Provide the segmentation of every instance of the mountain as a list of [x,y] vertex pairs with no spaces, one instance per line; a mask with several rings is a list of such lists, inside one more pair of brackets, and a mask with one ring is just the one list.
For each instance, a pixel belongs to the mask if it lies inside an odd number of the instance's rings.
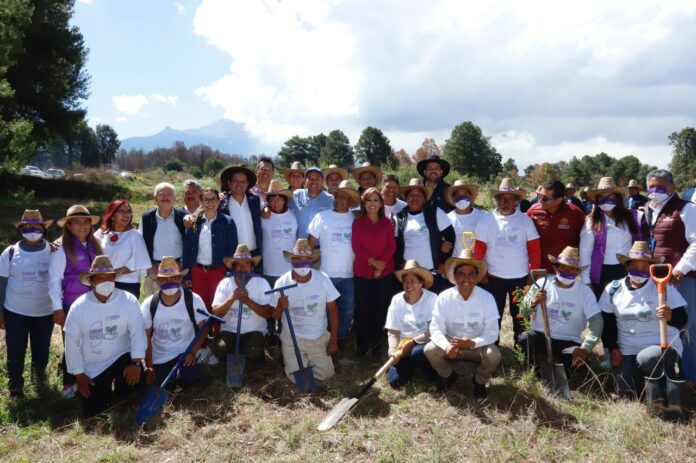
[[158,133],[150,136],[136,137],[127,138],[121,141],[121,148],[127,149],[142,149],[148,151],[158,147],[168,148],[178,141],[184,142],[187,147],[199,144],[207,145],[224,153],[248,155],[262,153],[275,155],[278,148],[263,143],[249,135],[244,129],[244,125],[226,119],[222,119],[209,125],[195,129],[178,130],[167,127]]

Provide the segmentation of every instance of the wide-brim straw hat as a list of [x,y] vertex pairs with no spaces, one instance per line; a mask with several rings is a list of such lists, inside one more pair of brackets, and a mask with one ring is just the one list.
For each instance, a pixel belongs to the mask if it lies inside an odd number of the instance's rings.
[[223,260],[224,265],[231,269],[235,262],[244,261],[250,261],[255,267],[260,261],[262,256],[252,256],[251,252],[247,245],[241,244],[237,246],[237,247],[233,256],[231,257],[224,257]]
[[283,255],[288,259],[292,259],[294,257],[298,258],[309,259],[313,262],[317,261],[320,257],[320,252],[318,249],[314,249],[310,248],[309,244],[307,239],[298,239],[293,247],[293,251],[283,251]]
[[451,168],[449,163],[445,160],[436,155],[431,156],[418,162],[416,167],[419,174],[423,177],[425,177],[425,169],[427,165],[432,162],[438,163],[441,167],[443,171],[442,178],[446,177],[449,173]]
[[56,222],[58,226],[62,228],[69,220],[76,218],[89,217],[93,226],[101,220],[100,216],[91,215],[89,211],[85,206],[81,205],[72,205],[67,211],[65,217],[61,219]]
[[299,173],[304,177],[305,170],[304,167],[301,162],[297,161],[293,162],[290,168],[284,170],[283,175],[284,178],[287,183],[291,182],[290,181],[290,175],[293,173]]
[[416,259],[410,259],[406,261],[403,269],[394,271],[394,273],[399,282],[402,282],[403,276],[412,274],[418,276],[423,283],[423,287],[427,289],[431,287],[434,283],[434,279],[432,273],[427,269],[421,266]]
[[496,190],[492,190],[491,195],[495,197],[496,196],[504,194],[512,194],[517,196],[520,198],[525,198],[527,194],[525,190],[515,185],[511,178],[504,178],[501,182],[500,187]]
[[43,219],[39,210],[25,210],[19,222],[14,222],[14,227],[17,228],[23,225],[42,225],[45,230],[50,227],[54,220],[43,220]]
[[400,187],[400,191],[401,195],[405,198],[407,197],[409,191],[413,189],[417,189],[421,191],[424,195],[427,202],[432,194],[432,188],[424,185],[422,180],[417,178],[412,178],[407,185]]
[[464,179],[459,179],[454,182],[454,184],[446,189],[445,194],[445,199],[451,206],[456,207],[454,198],[456,190],[468,190],[470,194],[470,202],[473,203],[477,197],[479,192],[479,186],[467,183]]
[[589,189],[587,193],[589,199],[594,202],[598,196],[612,193],[621,195],[622,197],[626,197],[628,194],[628,187],[623,187],[617,186],[612,177],[602,177],[599,182],[597,188],[593,189]]
[[331,164],[329,167],[324,170],[324,179],[328,178],[329,175],[334,174],[338,174],[341,178],[341,180],[347,180],[349,176],[349,175],[346,169],[339,167],[335,164]]
[[360,175],[365,172],[369,172],[373,174],[376,180],[375,185],[381,184],[382,178],[382,172],[379,166],[372,166],[370,162],[365,162],[359,167],[354,169],[352,173],[354,178],[359,182]]
[[348,194],[350,198],[350,204],[349,208],[353,208],[359,206],[361,203],[361,198],[354,184],[351,180],[344,180],[340,182],[338,187],[333,194],[335,197],[337,193],[342,192]]
[[628,184],[627,187],[630,188],[637,188],[640,190],[638,191],[642,191],[642,186],[637,180],[633,179],[631,179]]
[[548,259],[552,264],[557,265],[564,265],[575,268],[581,270],[587,268],[587,266],[580,266],[580,261],[579,252],[578,248],[568,246],[563,249],[563,251],[556,257],[550,254],[547,254]]
[[91,264],[90,268],[88,272],[81,272],[78,274],[79,280],[82,284],[86,286],[90,286],[90,278],[95,275],[110,274],[116,274],[112,264],[108,256],[104,255],[100,255],[95,257]]
[[247,189],[251,188],[256,184],[257,180],[255,173],[243,165],[236,165],[223,170],[220,176],[220,182],[221,190],[225,191],[229,190],[227,185],[229,181],[235,173],[242,173],[246,176],[248,181],[248,185]]
[[175,258],[171,256],[162,257],[161,261],[158,267],[157,274],[157,278],[166,278],[178,276],[182,276],[183,274]]
[[279,180],[275,179],[270,182],[266,195],[267,198],[274,195],[279,195],[284,197],[288,200],[292,199],[293,195],[292,191],[284,187],[283,183]]
[[656,264],[663,263],[665,257],[653,258],[648,243],[645,241],[635,241],[633,244],[627,255],[617,253],[616,256],[620,263],[626,266],[632,261],[643,261],[652,264]]
[[472,250],[464,248],[461,252],[459,256],[448,258],[445,263],[445,273],[450,283],[456,286],[457,284],[454,278],[454,272],[457,267],[461,265],[471,265],[477,268],[477,282],[479,282],[486,276],[487,270],[487,265],[485,261],[474,258]]

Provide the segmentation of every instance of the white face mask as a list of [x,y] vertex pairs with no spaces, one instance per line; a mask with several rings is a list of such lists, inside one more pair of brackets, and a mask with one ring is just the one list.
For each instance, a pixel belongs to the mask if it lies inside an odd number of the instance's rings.
[[562,284],[568,286],[573,285],[576,280],[575,278],[568,278],[561,276],[557,274],[556,276],[556,280]]
[[23,238],[27,241],[31,242],[36,241],[42,238],[43,234],[41,233],[37,233],[34,232],[30,233],[22,233]]
[[96,293],[102,296],[106,297],[110,296],[113,292],[115,288],[115,282],[111,281],[106,281],[96,285],[95,288]]
[[607,212],[608,212],[614,209],[617,206],[614,204],[600,204],[599,207],[602,211]]
[[648,279],[647,277],[643,277],[631,275],[629,275],[630,280],[637,285],[640,285],[646,282]]
[[301,267],[297,268],[293,268],[293,270],[297,275],[302,277],[306,276],[310,273],[311,269],[311,268],[304,267]]
[[470,205],[470,201],[466,200],[460,200],[455,203],[456,204],[456,208],[460,210],[466,210]]
[[647,196],[652,200],[653,204],[660,204],[664,202],[668,197],[669,195],[665,193],[661,193],[655,192],[656,193],[651,193]]
[[167,289],[163,289],[162,292],[166,295],[170,295],[168,296],[175,295],[179,290],[179,288],[169,288]]

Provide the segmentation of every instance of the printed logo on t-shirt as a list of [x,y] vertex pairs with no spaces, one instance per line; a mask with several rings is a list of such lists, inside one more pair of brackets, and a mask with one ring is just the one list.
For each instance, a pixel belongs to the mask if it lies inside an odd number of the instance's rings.
[[273,244],[277,244],[285,240],[292,238],[291,234],[293,230],[293,226],[287,226],[291,223],[285,222],[274,226],[271,230],[271,239]]
[[[347,244],[351,244],[352,232],[352,227],[343,227],[343,228],[331,232],[331,238],[330,245],[333,247],[343,246]],[[345,231],[349,229],[351,231]]]
[[[243,305],[242,310],[242,319],[247,319],[251,317],[253,312],[251,308],[245,305]],[[231,310],[231,317],[236,320],[239,314],[238,313],[238,306]]]
[[28,268],[22,272],[22,286],[30,286],[36,283],[42,283],[48,281],[48,272],[47,265],[43,265],[44,269],[37,269],[35,265]]
[[158,342],[164,345],[177,342],[182,338],[182,330],[181,323],[185,320],[179,319],[173,319],[171,323],[180,325],[176,327],[170,327],[170,323],[164,323],[159,326],[157,330],[157,338]]

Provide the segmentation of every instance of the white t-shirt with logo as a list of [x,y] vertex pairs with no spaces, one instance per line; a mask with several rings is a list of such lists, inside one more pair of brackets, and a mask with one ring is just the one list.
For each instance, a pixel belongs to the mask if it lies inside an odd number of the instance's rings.
[[[327,330],[328,326],[327,303],[337,300],[340,295],[327,275],[320,271],[311,269],[312,277],[307,283],[300,283],[295,287],[284,291],[289,299],[289,311],[296,337],[310,340],[319,339]],[[296,283],[292,278],[292,271],[280,276],[273,287],[278,288]],[[290,339],[285,312],[284,312],[283,325],[281,333],[281,341]],[[275,307],[280,296],[280,292],[274,292],[272,298],[271,305]]]
[[393,218],[406,207],[407,207],[407,203],[400,199],[396,198],[396,202],[392,205],[384,205],[385,211],[385,216],[388,218]]
[[451,211],[447,215],[455,231],[455,241],[452,255],[456,257],[460,255],[462,250],[462,236],[464,232],[475,232],[477,226],[481,219],[490,214],[488,211],[475,208],[473,208],[469,214],[457,214],[456,210]]
[[[599,301],[599,307],[604,312],[613,313],[616,318],[619,348],[624,355],[636,355],[647,346],[660,345],[659,320],[656,315],[656,310],[658,306],[658,298],[657,287],[652,280],[648,280],[643,287],[636,289],[628,289],[625,277],[613,296],[613,305],[610,301],[609,294],[611,283],[604,290]],[[667,305],[672,308],[686,307],[687,303],[678,291],[671,285],[667,285]],[[683,347],[677,328],[667,325],[667,336],[669,345],[682,355]]]
[[467,338],[475,342],[476,348],[494,343],[498,339],[499,333],[498,320],[499,316],[494,297],[487,291],[479,287],[475,287],[467,301],[460,294],[457,287],[452,287],[442,292],[438,297],[434,308],[430,325],[431,339],[439,348],[446,349],[449,345],[449,338],[453,337],[462,338]]
[[101,303],[91,291],[79,297],[72,305],[66,319],[64,328],[65,336],[65,354],[68,372],[74,375],[83,373],[92,378],[96,377],[123,355],[130,352],[132,358],[144,359],[147,346],[147,338],[140,306],[134,295],[116,288],[105,304]]
[[[260,305],[266,305],[270,303],[271,296],[264,293],[272,288],[265,279],[259,276],[255,276],[248,281],[245,287],[251,300]],[[241,334],[256,331],[267,334],[267,320],[260,316],[249,307],[243,304],[242,315]],[[235,281],[234,277],[225,277],[218,285],[214,296],[213,307],[220,305],[231,296],[238,287]],[[239,310],[239,301],[235,301],[230,307],[227,313],[224,317],[225,323],[221,325],[221,330],[236,333]]]
[[[425,221],[424,215],[422,212],[414,215],[409,212],[406,216],[406,223],[404,229],[404,261],[411,259],[416,259],[422,267],[430,269],[434,268],[433,258],[430,245],[430,234]],[[438,230],[442,231],[451,225],[450,221],[446,213],[439,208],[436,208],[436,217]]]
[[[139,283],[142,271],[151,267],[151,263],[145,242],[142,235],[135,229],[130,230],[118,233],[112,232],[106,233],[99,229],[94,234],[95,239],[99,242],[104,252],[109,258],[114,268],[126,267],[132,271],[131,273],[117,276],[116,281],[124,283]],[[114,236],[119,236],[115,242],[110,239]]]
[[[546,303],[550,329],[551,337],[555,339],[581,343],[581,335],[586,326],[588,319],[600,312],[594,293],[589,287],[578,280],[569,288],[561,288],[554,282],[554,278],[549,278],[546,283],[547,299]],[[537,305],[535,317],[532,321],[532,329],[544,333],[543,318],[541,312],[541,306]],[[536,284],[541,287],[544,282],[541,278]],[[530,291],[527,297],[532,297],[535,291]]]
[[[173,306],[167,306],[160,300],[155,314],[154,327],[150,310],[152,295],[145,299],[141,306],[141,311],[145,329],[152,329],[152,360],[155,365],[166,363],[182,354],[194,338],[196,333],[186,308],[184,294],[180,291],[180,298]],[[195,293],[192,293],[194,317],[197,325],[206,320],[205,316],[197,312],[198,309],[206,311],[205,305],[201,297]]]
[[32,252],[22,250],[19,242],[13,245],[13,256],[11,262],[9,256],[11,247],[7,247],[0,256],[0,277],[8,277],[5,294],[5,300],[0,302],[7,309],[17,314],[26,316],[35,317],[47,316],[53,313],[48,291],[49,285],[49,269],[51,254],[51,249],[46,241],[44,249]]
[[269,276],[279,276],[291,270],[291,262],[283,256],[283,251],[291,251],[297,239],[297,231],[298,227],[297,220],[294,213],[288,210],[284,213],[278,214],[272,212],[269,218],[261,220],[261,224],[263,236],[263,245],[262,254],[263,274]]
[[487,244],[485,259],[488,265],[488,273],[496,277],[509,279],[525,277],[529,272],[529,258],[527,248],[527,242],[540,238],[533,221],[526,215],[518,211],[508,216],[504,216],[495,211],[482,218],[476,228],[476,239]]
[[320,269],[330,277],[339,278],[353,278],[353,262],[355,257],[352,247],[352,224],[355,216],[352,212],[340,213],[330,210],[317,213],[309,224],[307,230],[310,235],[318,239],[321,250],[321,265]]
[[432,312],[437,299],[437,295],[430,291],[423,289],[423,293],[420,299],[414,304],[410,304],[404,299],[405,294],[404,291],[393,296],[388,310],[384,328],[388,330],[396,330],[400,332],[401,339],[408,338],[413,338],[427,331],[432,317]]

